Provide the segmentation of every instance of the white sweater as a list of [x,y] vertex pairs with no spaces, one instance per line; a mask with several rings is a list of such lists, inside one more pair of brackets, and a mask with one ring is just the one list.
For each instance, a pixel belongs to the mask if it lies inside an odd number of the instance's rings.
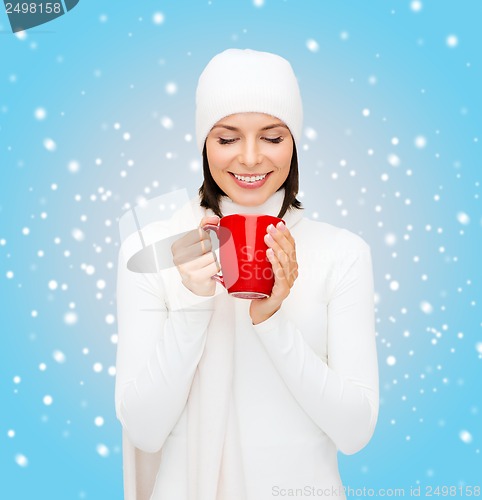
[[[283,217],[295,240],[299,275],[281,309],[264,322],[253,326],[249,314],[250,301],[230,297],[219,283],[213,298],[198,297],[183,286],[176,268],[157,274],[139,274],[127,270],[126,259],[121,250],[118,273],[118,310],[119,332],[116,389],[116,413],[123,426],[125,499],[188,500],[188,459],[187,404],[196,369],[202,357],[209,328],[216,328],[213,316],[221,306],[232,319],[234,343],[231,389],[239,435],[239,445],[247,500],[265,500],[283,496],[321,495],[320,489],[329,489],[332,497],[345,498],[338,470],[337,453],[352,454],[362,449],[372,437],[378,414],[378,373],[374,321],[374,290],[370,248],[364,240],[348,230],[304,218],[302,210],[293,210]],[[221,209],[223,214],[255,212],[277,215],[285,192],[279,190],[261,207],[241,207],[224,197]],[[152,493],[150,484],[143,494],[135,483],[135,475],[156,478]],[[196,197],[190,204],[198,223],[205,212]]]

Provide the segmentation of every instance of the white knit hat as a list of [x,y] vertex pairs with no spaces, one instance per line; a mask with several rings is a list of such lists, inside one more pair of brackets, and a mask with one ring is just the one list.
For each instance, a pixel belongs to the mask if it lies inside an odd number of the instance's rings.
[[275,54],[247,49],[227,49],[212,58],[200,75],[196,92],[196,135],[198,148],[202,152],[206,138],[214,124],[221,119],[234,113],[249,112],[256,112],[269,114],[283,121],[289,128],[296,144],[300,142],[303,114],[301,97],[297,80],[290,63],[285,59]]

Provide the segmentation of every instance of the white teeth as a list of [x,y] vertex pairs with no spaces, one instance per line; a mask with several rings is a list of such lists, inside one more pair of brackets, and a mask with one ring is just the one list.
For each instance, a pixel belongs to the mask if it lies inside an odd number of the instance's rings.
[[265,174],[257,176],[252,176],[246,177],[240,176],[236,174],[233,174],[237,179],[248,183],[257,181],[261,180],[265,178],[267,174]]

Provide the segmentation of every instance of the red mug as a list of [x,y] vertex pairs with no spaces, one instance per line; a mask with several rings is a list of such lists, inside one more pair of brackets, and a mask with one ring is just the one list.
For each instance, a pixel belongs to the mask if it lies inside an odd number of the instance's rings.
[[220,219],[219,225],[207,224],[202,227],[206,230],[214,230],[220,242],[219,249],[221,270],[222,274],[215,274],[212,278],[222,284],[233,297],[248,299],[262,299],[270,296],[274,285],[274,272],[266,254],[268,247],[264,240],[269,224],[275,225],[284,221],[277,217],[260,214],[235,214],[225,216]]

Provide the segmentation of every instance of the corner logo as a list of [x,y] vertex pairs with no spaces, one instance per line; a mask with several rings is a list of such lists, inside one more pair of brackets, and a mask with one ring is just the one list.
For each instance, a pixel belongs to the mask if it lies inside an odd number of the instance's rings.
[[24,1],[26,2],[4,0],[5,8],[13,33],[25,30],[49,22],[56,18],[61,16],[72,9],[78,4],[80,0],[35,1]]

